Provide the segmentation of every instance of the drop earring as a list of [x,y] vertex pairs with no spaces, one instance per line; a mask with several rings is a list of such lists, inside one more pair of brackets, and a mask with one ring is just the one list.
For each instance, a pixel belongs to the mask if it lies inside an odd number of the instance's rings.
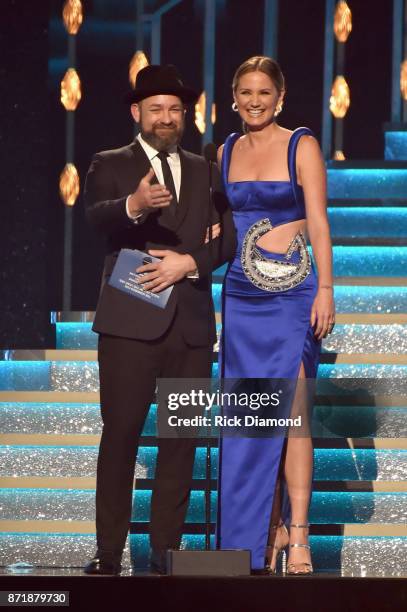
[[283,108],[283,106],[281,102],[277,105],[275,112],[274,113],[274,117],[277,117],[281,112]]
[[234,112],[238,112],[238,108],[236,102],[232,102],[234,103],[231,106],[231,107]]

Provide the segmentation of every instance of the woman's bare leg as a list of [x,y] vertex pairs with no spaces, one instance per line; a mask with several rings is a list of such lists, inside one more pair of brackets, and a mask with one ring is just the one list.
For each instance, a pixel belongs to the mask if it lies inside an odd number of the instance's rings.
[[[291,524],[304,525],[308,524],[308,517],[312,483],[313,459],[313,449],[311,435],[289,436],[287,440],[287,448],[284,466],[284,472],[287,485],[291,508]],[[308,567],[301,564],[312,562],[310,552],[307,548],[290,546],[289,551],[288,566],[292,563],[298,566],[298,571],[306,571]],[[290,544],[308,544],[308,529],[290,527]],[[302,362],[298,378],[305,378],[305,372]]]
[[288,542],[287,531],[281,527],[282,523],[281,512],[281,474],[283,462],[280,466],[279,474],[277,479],[271,515],[269,535],[266,555],[269,566],[274,570],[276,565],[277,550],[273,547],[281,548],[286,546]]

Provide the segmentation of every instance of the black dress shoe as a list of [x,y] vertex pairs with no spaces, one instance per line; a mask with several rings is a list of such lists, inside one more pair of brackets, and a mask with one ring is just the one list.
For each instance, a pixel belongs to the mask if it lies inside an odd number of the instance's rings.
[[251,569],[251,572],[250,572],[252,576],[274,576],[277,574],[266,567],[265,568],[259,569]]
[[92,575],[119,575],[121,571],[121,565],[120,561],[113,559],[108,559],[101,557],[96,556],[89,561],[84,567],[84,573]]
[[152,549],[151,553],[150,562],[150,568],[152,572],[162,575],[167,575],[167,549]]

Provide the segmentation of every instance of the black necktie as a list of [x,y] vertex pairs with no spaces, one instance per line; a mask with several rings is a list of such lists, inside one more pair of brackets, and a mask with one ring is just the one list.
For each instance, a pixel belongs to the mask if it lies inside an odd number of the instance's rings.
[[161,163],[164,182],[165,185],[172,195],[172,199],[169,206],[169,211],[174,215],[176,214],[177,202],[177,195],[173,178],[172,174],[167,158],[170,155],[165,151],[160,151],[157,156],[160,159]]

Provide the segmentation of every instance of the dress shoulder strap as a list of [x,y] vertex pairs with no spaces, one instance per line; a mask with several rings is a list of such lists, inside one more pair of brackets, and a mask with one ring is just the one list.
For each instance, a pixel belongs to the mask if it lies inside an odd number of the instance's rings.
[[290,138],[288,149],[288,166],[291,185],[292,187],[297,205],[299,204],[299,196],[300,188],[297,182],[296,167],[296,156],[297,146],[301,136],[305,135],[309,135],[314,136],[313,132],[309,128],[305,127],[300,127],[294,130]]
[[228,182],[229,169],[232,150],[235,142],[240,137],[240,133],[232,133],[226,138],[223,149],[222,156],[221,170],[223,183],[226,189]]

